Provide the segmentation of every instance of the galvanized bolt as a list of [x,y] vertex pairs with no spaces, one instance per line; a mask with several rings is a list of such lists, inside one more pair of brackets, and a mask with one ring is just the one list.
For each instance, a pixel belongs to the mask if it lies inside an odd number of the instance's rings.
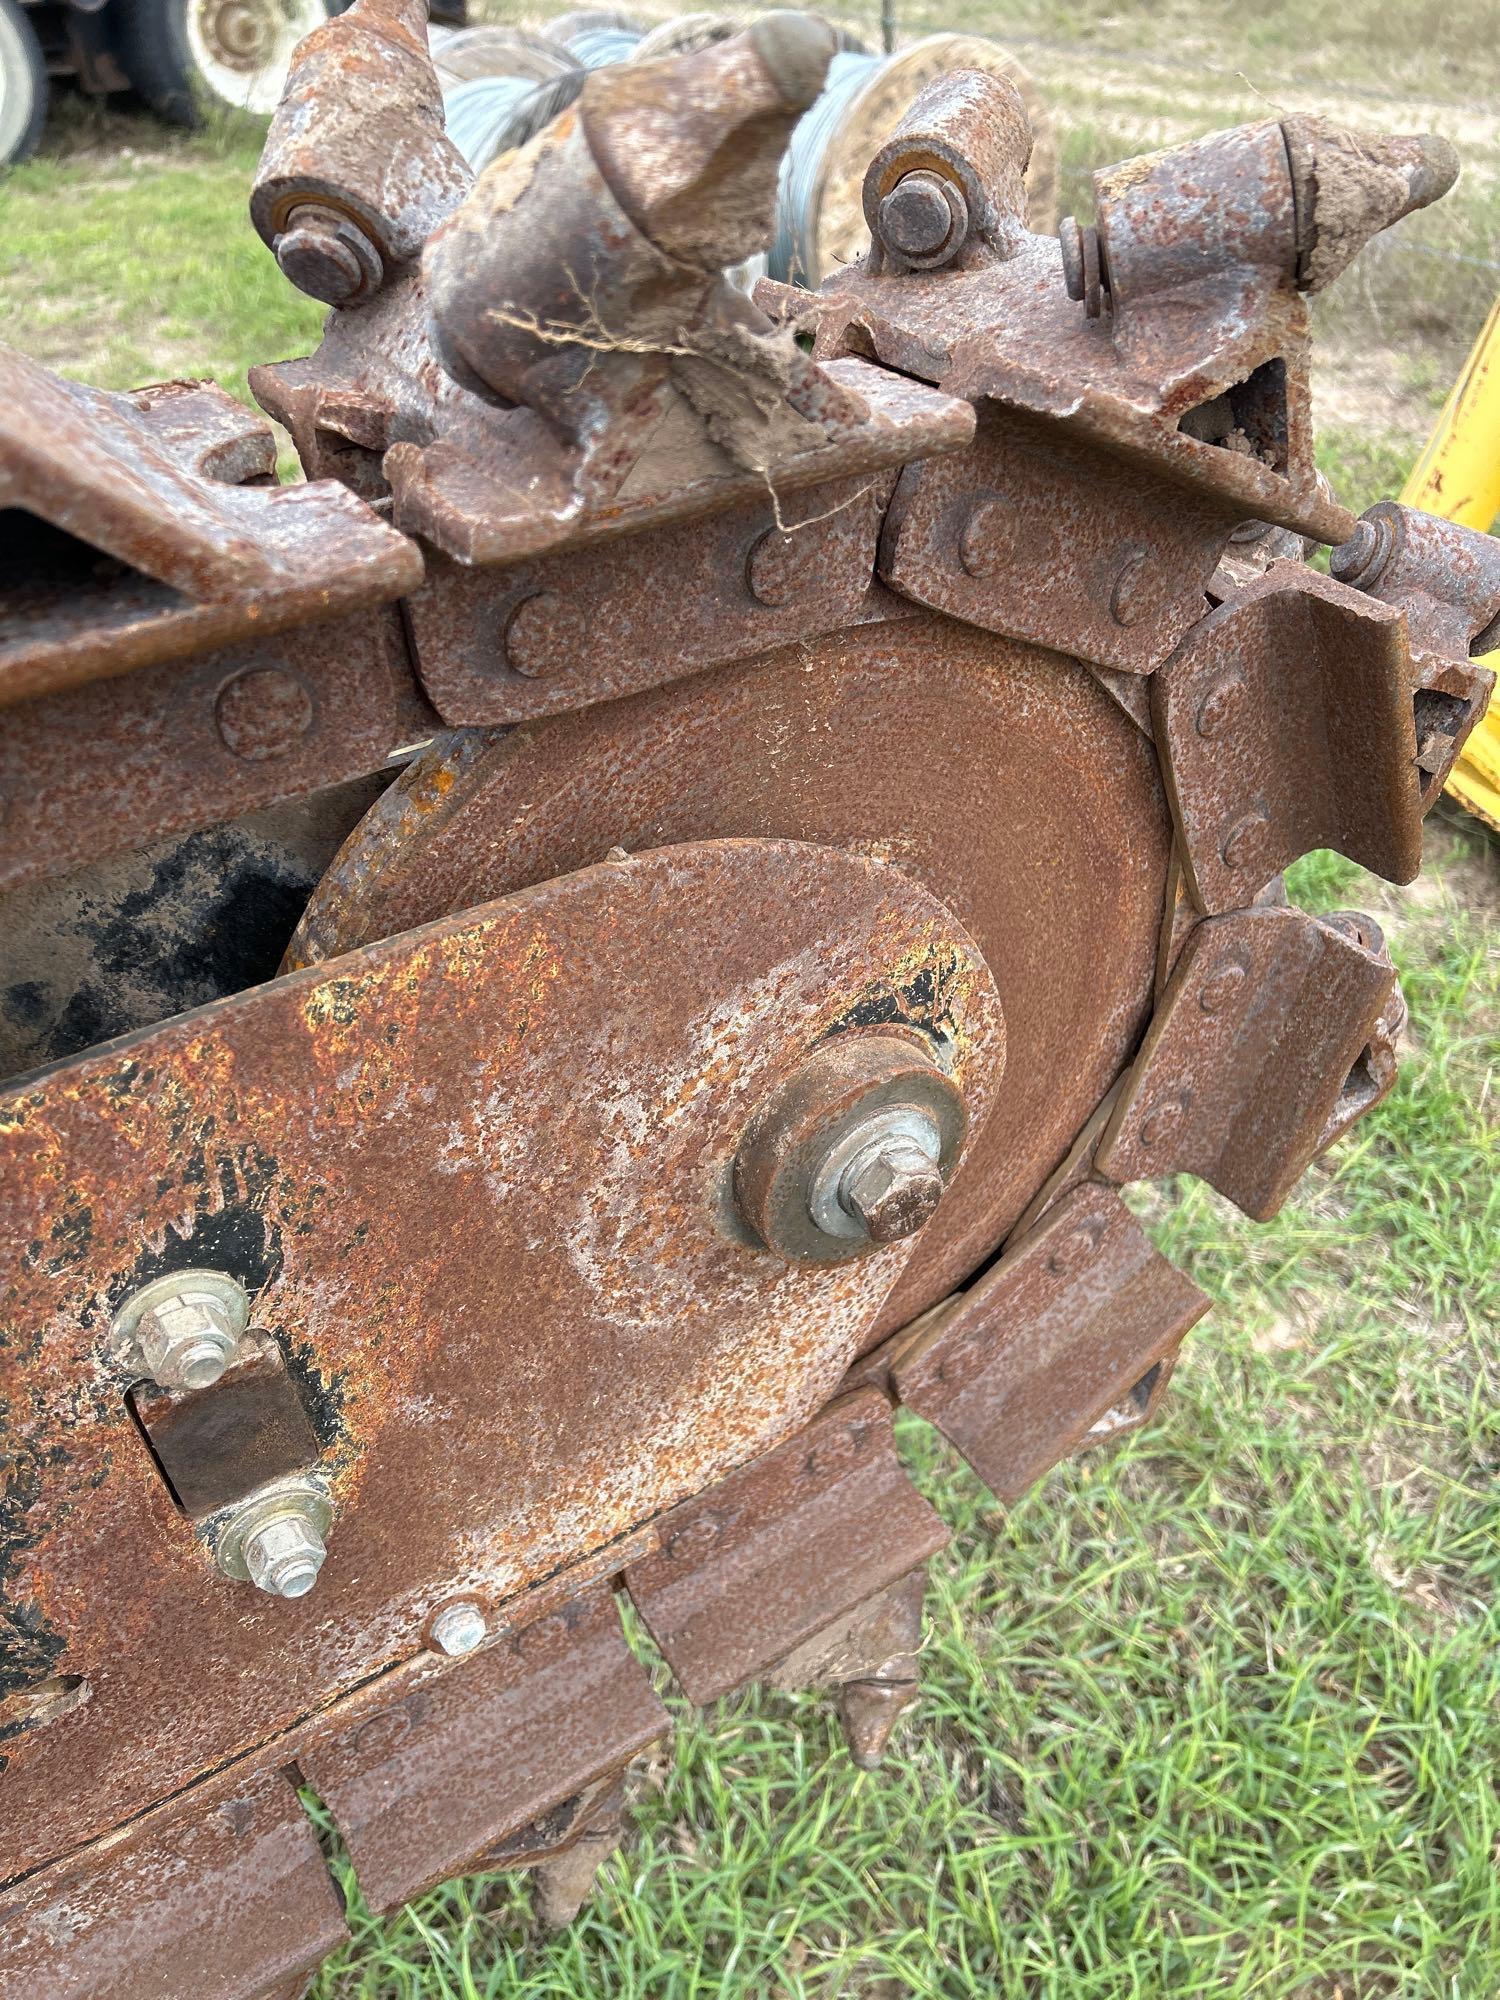
[[864,1236],[881,1246],[899,1241],[917,1232],[930,1220],[943,1196],[944,1182],[938,1165],[943,1141],[936,1119],[923,1108],[897,1106],[880,1109],[843,1134],[815,1172],[809,1192],[809,1214],[820,1229],[832,1236]]
[[968,213],[959,190],[939,175],[927,170],[916,170],[907,174],[883,197],[878,212],[878,225],[882,243],[887,249],[909,262],[926,264],[944,260],[957,251],[968,231]]
[[380,252],[353,219],[319,203],[295,207],[288,219],[288,227],[274,238],[273,251],[281,270],[300,291],[331,306],[348,306],[379,287],[385,271]]
[[918,1145],[896,1141],[877,1145],[847,1176],[840,1190],[840,1200],[846,1211],[860,1220],[872,1240],[883,1245],[902,1240],[922,1228],[934,1214],[943,1194],[943,1183],[934,1160]]
[[313,1588],[326,1556],[325,1536],[333,1514],[327,1493],[307,1479],[295,1479],[266,1487],[242,1501],[225,1522],[218,1540],[217,1557],[221,1572],[234,1580],[247,1580],[269,1595],[289,1599],[300,1598]]
[[488,1626],[482,1606],[472,1601],[459,1601],[444,1607],[433,1620],[429,1630],[429,1642],[437,1650],[449,1656],[460,1656],[475,1650],[487,1636]]
[[114,1347],[127,1366],[141,1370],[165,1389],[197,1390],[209,1386],[221,1376],[233,1358],[249,1318],[249,1300],[242,1287],[226,1274],[210,1270],[189,1270],[157,1278],[133,1293],[115,1314],[111,1330]]

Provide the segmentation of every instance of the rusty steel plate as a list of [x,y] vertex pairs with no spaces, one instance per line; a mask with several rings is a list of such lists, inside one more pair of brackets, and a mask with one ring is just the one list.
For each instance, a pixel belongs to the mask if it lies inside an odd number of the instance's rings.
[[1257,1221],[1271,1218],[1317,1153],[1384,1094],[1395,1078],[1388,1044],[1398,1030],[1386,1018],[1396,978],[1378,931],[1366,917],[1319,920],[1295,908],[1262,906],[1207,919],[1192,931],[1116,1103],[1095,1160],[1099,1172],[1118,1184],[1188,1171],[1202,1178]]
[[82,865],[378,770],[431,735],[439,720],[414,681],[399,614],[391,608],[138,671],[121,681],[74,688],[30,701],[8,712],[0,745],[0,795],[12,803],[0,867],[0,891],[63,875]]
[[1197,625],[1154,679],[1151,704],[1189,885],[1197,906],[1211,916],[1242,908],[1272,878],[1313,848],[1330,847],[1398,884],[1412,880],[1421,864],[1423,806],[1414,714],[1414,679],[1403,614],[1296,563],[1279,562]]
[[979,944],[1003,994],[1009,1054],[996,1108],[870,1337],[897,1328],[958,1285],[1004,1238],[1134,1050],[1149,1014],[1170,849],[1170,823],[1150,744],[1082,666],[919,613],[769,656],[764,661],[503,735],[460,734],[415,763],[372,810],[314,896],[294,951],[318,958],[600,858],[613,846],[646,848],[681,839],[760,834],[811,839],[889,858],[953,909]]
[[[791,494],[774,509],[769,497],[723,513],[519,565],[473,569],[436,557],[427,584],[407,600],[406,612],[425,690],[448,723],[485,725],[525,720],[630,693],[857,621],[870,590],[881,518],[893,481],[877,473]],[[778,532],[777,513],[792,532]]]
[[1204,614],[1206,589],[1240,513],[1231,498],[1188,490],[1034,416],[987,406],[970,452],[911,465],[902,472],[881,541],[882,579],[905,596],[1004,636],[1050,646],[1102,667],[1138,675],[1150,674]]
[[388,601],[421,581],[422,553],[362,501],[332,480],[278,486],[274,432],[214,384],[174,382],[116,395],[67,380],[0,345],[0,506],[9,516],[0,563],[0,705],[217,645]]
[[537,1622],[503,1639],[345,1730],[300,1749],[297,1766],[329,1810],[345,1842],[363,1897],[373,1909],[388,1910],[479,1861],[494,1847],[626,1760],[669,1729],[669,1718],[626,1644],[610,1586],[600,1585]]
[[1209,1299],[1154,1249],[1114,1189],[1089,1181],[1068,1195],[961,1298],[917,1349],[898,1359],[892,1371],[896,1394],[949,1438],[996,1496],[1012,1502],[1100,1426],[1113,1436],[1132,1419],[1114,1414],[1138,1390],[1143,1411],[1159,1386],[1151,1371],[1167,1368],[1185,1335],[1209,1307]]
[[948,1542],[946,1525],[911,1484],[895,1453],[889,1405],[872,1387],[841,1397],[794,1439],[676,1508],[662,1523],[660,1548],[625,1569],[627,1590],[689,1698],[706,1703],[764,1671],[826,1627],[924,1562]]
[[[0,1360],[0,1410],[13,1458],[0,1525],[8,1686],[79,1675],[90,1698],[51,1720],[33,1715],[6,1744],[0,1877],[39,1864],[276,1733],[422,1645],[423,1620],[454,1593],[499,1603],[778,1442],[832,1392],[906,1262],[908,1243],[845,1265],[788,1264],[751,1245],[731,1206],[733,1156],[754,1109],[821,1038],[877,1019],[940,1048],[977,1135],[987,1126],[1003,1044],[1003,1020],[988,972],[960,924],[912,879],[881,861],[790,843],[728,841],[613,862],[185,1016],[56,1069],[0,1098],[11,1340]],[[333,1508],[327,1560],[312,1597],[282,1602],[218,1575],[209,1546],[222,1515],[196,1526],[179,1512],[130,1416],[108,1326],[123,1297],[164,1270],[225,1270],[253,1296],[252,1322],[277,1340],[311,1410]]]
[[271,1993],[297,1994],[318,1960],[348,1938],[343,1911],[312,1827],[287,1776],[274,1769],[246,1779],[206,1804],[192,1797],[150,1815],[127,1835],[46,1872],[0,1899],[0,1989],[7,1997],[31,1994],[38,2000],[209,2000],[262,2000]]

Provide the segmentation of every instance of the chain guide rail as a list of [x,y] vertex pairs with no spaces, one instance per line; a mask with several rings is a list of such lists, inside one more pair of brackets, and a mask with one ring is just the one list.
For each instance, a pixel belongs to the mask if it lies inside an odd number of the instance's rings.
[[298,1787],[317,1793],[375,1910],[475,1866],[533,1869],[544,1920],[567,1922],[622,1831],[631,1762],[670,1728],[619,1614],[626,1597],[689,1701],[757,1682],[830,1689],[857,1762],[874,1765],[917,1695],[924,1570],[947,1534],[896,1458],[893,1406],[931,1421],[1007,1502],[1061,1461],[1149,1422],[1207,1299],[1149,1244],[1118,1191],[1133,1180],[1193,1172],[1259,1219],[1392,1082],[1404,1007],[1376,925],[1287,907],[1281,872],[1326,845],[1401,883],[1419,869],[1423,819],[1484,708],[1500,625],[1500,570],[1486,537],[1388,503],[1355,522],[1314,470],[1306,297],[1457,172],[1443,141],[1360,135],[1305,117],[1241,127],[1095,175],[1096,223],[1026,228],[1027,116],[998,69],[939,75],[878,147],[863,183],[871,249],[813,293],[724,275],[766,247],[786,140],[821,88],[836,38],[816,17],[784,14],[659,60],[597,70],[537,136],[474,176],[445,133],[421,0],[360,0],[301,44],[254,183],[251,217],[290,282],[333,305],[316,353],[252,370],[255,396],[294,436],[308,482],[278,486],[272,430],[206,383],[104,395],[0,353],[0,744],[4,1209],[10,1306],[0,1361],[0,1962],[7,1991],[116,1996],[291,2000],[347,1929]]

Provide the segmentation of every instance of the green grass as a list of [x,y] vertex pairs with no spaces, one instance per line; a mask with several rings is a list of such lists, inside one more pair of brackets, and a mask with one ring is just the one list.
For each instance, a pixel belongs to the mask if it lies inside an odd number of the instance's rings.
[[[1310,908],[1363,905],[1386,924],[1413,1013],[1398,1088],[1259,1229],[1195,1183],[1135,1194],[1150,1229],[1216,1300],[1190,1341],[1159,1426],[1122,1447],[1060,1468],[1021,1504],[1002,1510],[919,1424],[902,1422],[902,1450],[955,1533],[932,1572],[923,1705],[883,1773],[855,1774],[820,1700],[752,1693],[699,1717],[655,1674],[677,1722],[675,1753],[640,1770],[633,1832],[579,1923],[551,1943],[531,1937],[525,1878],[480,1878],[448,1887],[387,1922],[371,1919],[341,1863],[356,1936],[319,1975],[315,2000],[690,2000],[901,2000],[904,1995],[1025,2000],[1495,2000],[1500,1990],[1500,1220],[1491,1086],[1500,1064],[1500,859],[1477,827],[1443,815],[1429,824],[1430,872],[1408,892],[1391,891],[1330,855],[1302,863],[1294,886]],[[256,144],[239,132],[183,140],[135,118],[73,111],[42,159],[0,185],[0,334],[64,369],[117,386],[175,371],[213,373],[241,394],[247,362],[308,350],[321,314],[282,282],[244,213]],[[1086,212],[1088,170],[1160,139],[1267,112],[1264,100],[1309,79],[1377,93],[1434,93],[1464,107],[1492,91],[1498,45],[1488,0],[1443,7],[1168,6],[1125,13],[1093,0],[1019,0],[1003,14],[931,9],[929,25],[981,25],[1019,40],[1059,109],[1066,202]],[[1319,309],[1319,335],[1338,363],[1319,387],[1321,459],[1356,508],[1396,487],[1494,288],[1497,217],[1494,123],[1458,195],[1395,239],[1446,254],[1384,253]]]

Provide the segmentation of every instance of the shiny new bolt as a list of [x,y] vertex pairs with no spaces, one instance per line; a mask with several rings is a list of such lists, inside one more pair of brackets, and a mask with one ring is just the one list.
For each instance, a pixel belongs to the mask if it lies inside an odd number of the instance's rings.
[[248,1296],[232,1277],[212,1270],[193,1270],[160,1277],[133,1293],[114,1317],[114,1342],[126,1361],[166,1389],[199,1390],[217,1381],[234,1357],[249,1316]]
[[266,1594],[283,1599],[298,1599],[313,1589],[326,1557],[325,1535],[332,1517],[327,1495],[310,1482],[297,1481],[265,1489],[243,1501],[226,1522],[219,1537],[218,1560],[221,1572],[235,1580],[247,1580]]
[[436,1649],[449,1656],[459,1656],[475,1650],[487,1635],[487,1622],[482,1608],[471,1600],[448,1605],[435,1617],[430,1628],[430,1642]]

